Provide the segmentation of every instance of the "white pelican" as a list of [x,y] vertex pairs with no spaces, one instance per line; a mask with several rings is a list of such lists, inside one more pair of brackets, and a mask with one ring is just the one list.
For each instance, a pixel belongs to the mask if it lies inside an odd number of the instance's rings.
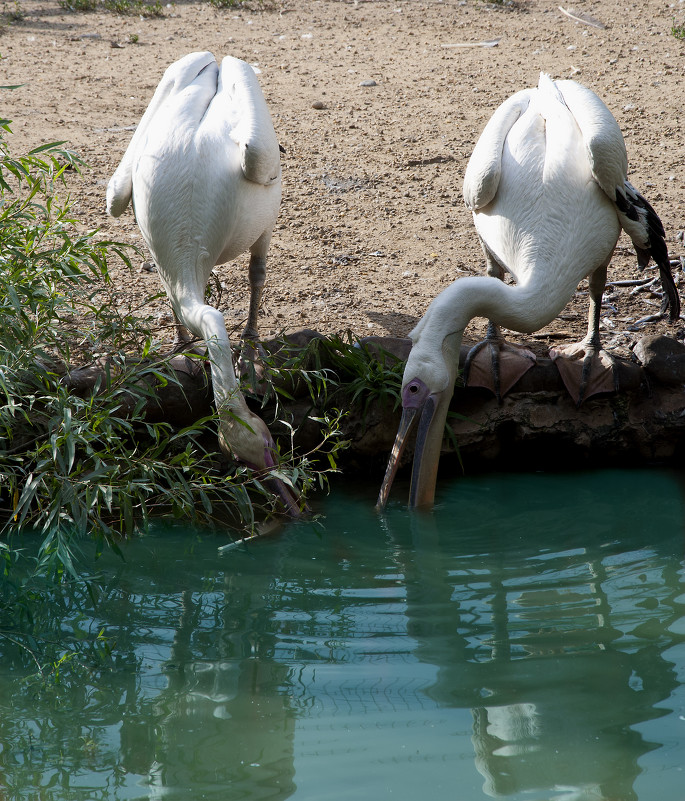
[[[257,338],[257,315],[266,272],[266,257],[281,198],[281,172],[279,147],[270,114],[253,69],[247,63],[232,57],[223,58],[220,68],[211,52],[190,53],[167,68],[107,188],[107,211],[117,218],[132,200],[136,220],[154,261],[178,321],[194,334],[206,341],[216,407],[220,415],[219,442],[221,449],[259,471],[274,467],[275,447],[265,423],[249,410],[238,386],[223,314],[205,303],[205,290],[212,268],[249,250],[250,307],[244,338]],[[290,513],[297,514],[297,503],[280,481],[277,489]]]
[[[578,395],[581,400],[591,363],[600,350],[599,312],[608,264],[622,228],[632,239],[641,267],[652,257],[658,265],[672,319],[679,318],[680,302],[670,269],[663,228],[651,205],[627,182],[627,157],[622,133],[610,111],[593,92],[571,80],[555,82],[543,73],[536,88],[519,91],[503,103],[488,122],[467,165],[463,188],[466,205],[473,210],[475,225],[487,256],[489,276],[460,278],[437,296],[410,335],[413,344],[404,373],[402,391],[403,414],[378,501],[379,510],[385,506],[407,435],[417,417],[419,421],[410,490],[409,506],[429,507],[433,504],[439,455],[447,413],[457,373],[463,332],[470,320],[477,316],[487,317],[495,334],[499,325],[528,334],[544,327],[560,313],[583,278],[589,277],[591,303],[588,336],[580,346],[586,366]],[[499,279],[506,269],[516,282],[509,286]]]

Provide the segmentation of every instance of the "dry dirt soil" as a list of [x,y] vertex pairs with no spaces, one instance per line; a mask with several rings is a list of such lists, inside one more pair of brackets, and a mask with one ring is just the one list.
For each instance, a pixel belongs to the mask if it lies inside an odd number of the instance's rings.
[[[685,24],[684,0],[577,0],[563,12],[553,0],[525,0],[509,5],[467,0],[271,0],[219,9],[200,1],[165,4],[162,17],[145,18],[105,12],[72,12],[54,0],[23,0],[5,6],[5,23],[0,38],[0,84],[24,84],[14,91],[2,90],[2,116],[13,121],[9,144],[16,154],[46,141],[65,140],[89,165],[69,182],[74,212],[85,228],[100,228],[102,236],[143,246],[131,211],[114,221],[105,214],[105,188],[166,66],[190,51],[205,50],[237,56],[255,65],[283,148],[283,200],[271,247],[260,334],[264,337],[308,327],[327,334],[352,330],[355,335],[406,335],[438,292],[462,275],[482,272],[485,263],[461,191],[464,169],[477,137],[497,105],[516,90],[536,84],[541,69],[556,78],[574,78],[596,91],[615,114],[626,139],[631,180],[652,202],[663,221],[672,258],[679,259],[685,251],[678,234],[685,225],[684,121],[685,41],[674,36],[671,26]],[[682,337],[682,323],[656,322],[637,332],[628,330],[635,320],[658,309],[658,297],[633,287],[609,287],[603,324],[606,345],[623,356],[642,333],[663,332]],[[116,267],[113,281],[120,304],[153,313],[161,338],[169,334],[169,309],[156,275],[141,268],[144,252],[133,271]],[[560,317],[536,335],[517,338],[544,354],[550,344],[584,335],[588,308],[583,284]],[[242,330],[248,295],[245,257],[219,269],[224,291],[218,302],[230,329]],[[622,234],[610,271],[610,281],[638,278],[631,242]],[[484,331],[484,322],[474,321],[466,335],[473,339]]]

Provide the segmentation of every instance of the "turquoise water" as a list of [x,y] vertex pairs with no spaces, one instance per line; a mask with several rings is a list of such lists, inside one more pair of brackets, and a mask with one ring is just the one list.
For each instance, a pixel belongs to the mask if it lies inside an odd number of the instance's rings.
[[[110,555],[103,560],[107,591],[97,614],[69,622],[84,632],[103,632],[116,641],[114,670],[61,694],[40,693],[24,681],[12,659],[0,661],[0,795],[4,799],[194,799],[398,800],[467,801],[492,797],[521,800],[683,801],[685,797],[685,593],[684,580],[685,485],[674,473],[618,471],[567,475],[490,476],[442,481],[434,514],[411,514],[396,500],[383,518],[373,512],[377,486],[341,487],[319,503],[325,525],[291,524],[276,536],[218,556],[221,537],[164,526],[124,549],[125,563]],[[398,486],[392,495],[403,499],[406,487]]]

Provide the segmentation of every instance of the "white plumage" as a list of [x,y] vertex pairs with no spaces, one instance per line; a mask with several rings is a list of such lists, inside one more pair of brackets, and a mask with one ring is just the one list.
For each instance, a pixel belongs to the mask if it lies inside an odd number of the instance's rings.
[[[274,465],[274,445],[265,423],[249,410],[240,392],[233,367],[231,349],[222,313],[205,303],[205,289],[213,266],[227,262],[249,249],[250,308],[244,338],[257,338],[257,314],[265,278],[267,253],[281,198],[281,172],[279,146],[270,115],[253,69],[243,61],[227,56],[219,66],[210,52],[188,54],[168,68],[154,94],[107,189],[107,211],[118,217],[132,200],[136,219],[177,317],[188,330],[206,341],[216,405],[220,415],[219,441],[223,449],[257,469],[267,469]],[[297,508],[283,486],[278,488],[292,512]]]
[[[570,80],[555,82],[543,73],[537,88],[520,91],[504,102],[493,114],[476,145],[466,170],[463,191],[486,255],[488,277],[462,277],[437,296],[410,335],[413,345],[404,374],[402,394],[404,412],[379,498],[379,508],[385,505],[406,437],[416,417],[420,416],[410,495],[410,506],[430,506],[433,502],[438,459],[447,412],[458,369],[459,354],[464,329],[473,317],[487,317],[491,322],[490,336],[500,344],[498,325],[529,334],[550,323],[565,306],[582,278],[589,277],[591,302],[588,336],[571,355],[584,355],[578,401],[583,399],[592,362],[602,347],[599,338],[599,314],[607,267],[622,228],[632,238],[641,267],[652,257],[658,265],[672,319],[679,317],[680,303],[670,269],[663,228],[651,205],[627,182],[627,157],[622,133],[610,111],[592,91]],[[502,280],[506,270],[516,281],[510,286]]]

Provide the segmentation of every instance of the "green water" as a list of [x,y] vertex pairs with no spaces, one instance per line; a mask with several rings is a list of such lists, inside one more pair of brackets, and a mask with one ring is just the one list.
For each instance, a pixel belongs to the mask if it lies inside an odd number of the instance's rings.
[[683,801],[685,797],[685,595],[684,580],[685,485],[676,475],[657,471],[486,477],[442,482],[434,514],[411,514],[397,501],[381,519],[372,511],[377,487],[341,488],[319,504],[326,519],[323,532],[307,524],[292,524],[277,536],[219,557],[220,537],[164,527],[125,548],[125,564],[111,554],[104,559],[107,592],[96,614],[63,623],[116,639],[114,670],[53,694],[24,681],[7,642],[0,665],[0,789],[1,799],[168,799],[232,801],[239,799],[469,801],[495,796],[525,801]]

